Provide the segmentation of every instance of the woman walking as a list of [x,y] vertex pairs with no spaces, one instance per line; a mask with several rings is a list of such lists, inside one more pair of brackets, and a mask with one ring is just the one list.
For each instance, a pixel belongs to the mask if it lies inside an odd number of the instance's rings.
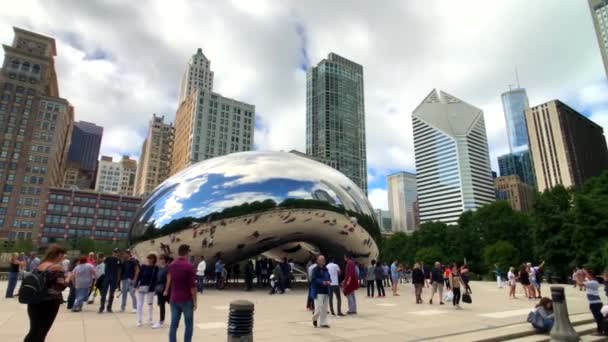
[[74,269],[72,273],[72,279],[74,286],[75,298],[74,305],[72,309],[73,312],[78,312],[82,311],[83,304],[86,302],[89,294],[89,291],[96,277],[95,272],[95,268],[91,264],[87,263],[87,256],[83,256],[79,258],[79,264]]
[[165,318],[165,304],[169,302],[169,297],[164,295],[164,291],[166,283],[167,277],[167,266],[169,262],[169,258],[164,254],[159,257],[157,276],[155,287],[154,287],[157,298],[157,303],[159,307],[159,321],[152,326],[153,329],[158,329],[163,327]]
[[509,298],[516,299],[516,294],[515,296],[516,288],[516,282],[515,269],[514,267],[510,267],[507,277],[508,277],[509,291]]
[[8,283],[6,291],[5,298],[14,298],[14,291],[17,284],[18,279],[21,265],[21,263],[18,258],[19,258],[19,253],[13,253],[10,260],[9,266]]
[[156,266],[157,258],[155,254],[151,253],[146,258],[147,263],[141,266],[135,282],[135,287],[137,290],[137,324],[138,328],[142,325],[142,321],[144,302],[148,304],[148,324],[152,325],[153,319],[153,300],[155,292],[155,288],[157,279],[158,267]]
[[368,266],[366,274],[367,288],[367,297],[369,297],[373,298],[374,296],[374,284],[376,277],[375,273],[376,265],[376,261],[372,260],[370,265]]
[[378,298],[385,297],[385,293],[384,284],[385,274],[383,266],[381,263],[378,263],[374,271],[375,275],[375,279],[378,293]]
[[23,342],[44,342],[47,335],[55,319],[60,306],[63,302],[62,291],[66,288],[65,274],[61,263],[65,254],[65,250],[56,245],[51,245],[42,261],[35,271],[42,277],[46,277],[47,292],[46,296],[36,303],[27,304],[27,310],[30,323],[30,329]]
[[425,281],[424,276],[424,274],[419,263],[416,263],[412,272],[412,284],[413,282],[415,288],[416,304],[422,304],[423,302],[421,296]]
[[453,265],[452,269],[449,276],[449,282],[451,289],[453,293],[453,307],[458,310],[463,308],[459,305],[461,296],[461,291],[460,291],[462,280],[460,274],[459,268],[455,265]]

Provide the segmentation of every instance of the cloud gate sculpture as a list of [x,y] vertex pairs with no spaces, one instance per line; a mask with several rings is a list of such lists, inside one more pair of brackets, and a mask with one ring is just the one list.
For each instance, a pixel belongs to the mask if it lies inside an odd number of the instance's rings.
[[152,251],[175,255],[178,245],[189,244],[194,255],[213,261],[220,256],[226,265],[262,254],[277,259],[285,257],[304,263],[312,256],[321,253],[340,258],[346,253],[352,253],[358,262],[365,263],[378,257],[378,247],[376,242],[380,237],[380,232],[374,217],[372,208],[364,194],[356,185],[340,172],[317,161],[291,153],[283,152],[241,152],[211,159],[195,164],[166,180],[145,201],[134,219],[129,236],[130,243],[135,254],[140,257]]

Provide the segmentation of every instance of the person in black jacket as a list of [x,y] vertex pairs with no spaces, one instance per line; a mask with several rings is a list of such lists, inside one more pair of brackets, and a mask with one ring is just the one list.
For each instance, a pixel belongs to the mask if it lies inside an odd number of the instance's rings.
[[433,298],[436,292],[438,292],[439,296],[440,305],[444,305],[443,298],[443,288],[445,280],[443,274],[443,270],[440,263],[436,261],[435,266],[432,271],[431,269],[430,276],[430,281],[432,289],[431,300],[430,298],[429,304],[432,304]]
[[167,273],[168,269],[167,266],[170,262],[169,256],[163,254],[159,256],[158,269],[156,281],[155,291],[157,298],[157,304],[159,307],[159,321],[152,326],[153,329],[158,329],[163,327],[165,318],[165,304],[169,302],[169,297],[164,295],[165,286],[167,281]]
[[423,301],[421,297],[423,286],[424,288],[425,279],[424,274],[419,263],[416,263],[412,271],[412,282],[414,285],[415,289],[416,303],[419,304],[423,303]]
[[147,263],[140,266],[139,271],[135,274],[134,287],[137,293],[137,310],[136,308],[137,316],[137,325],[138,327],[142,325],[142,321],[144,302],[148,305],[148,323],[152,325],[153,317],[153,301],[157,279],[158,266],[156,266],[157,260],[156,254],[151,253],[146,257]]

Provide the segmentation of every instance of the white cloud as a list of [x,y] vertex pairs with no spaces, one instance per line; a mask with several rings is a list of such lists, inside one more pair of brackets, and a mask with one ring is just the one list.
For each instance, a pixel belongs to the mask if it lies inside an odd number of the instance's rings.
[[378,188],[374,188],[369,191],[368,196],[369,200],[372,205],[373,208],[376,209],[388,210],[388,198],[387,191],[384,189]]
[[13,40],[11,26],[18,26],[55,37],[58,44],[57,66],[61,94],[74,105],[77,120],[93,121],[105,127],[101,153],[112,155],[127,154],[137,156],[152,112],[174,117],[179,80],[188,58],[200,46],[211,62],[215,75],[215,91],[256,105],[257,118],[264,124],[255,131],[255,144],[261,150],[305,150],[305,73],[301,70],[304,40],[310,63],[316,64],[330,52],[335,52],[364,65],[368,168],[378,171],[369,177],[377,181],[393,170],[414,170],[411,112],[432,88],[438,87],[484,110],[492,162],[496,169],[496,156],[508,151],[500,95],[514,80],[514,67],[518,68],[522,86],[527,89],[532,106],[558,97],[578,109],[589,109],[594,120],[606,126],[605,88],[596,88],[604,74],[587,4],[579,0],[494,0],[385,1],[381,7],[366,1],[271,1],[267,0],[201,1],[152,1],[146,7],[136,2],[96,2],[69,0],[58,2],[24,0],[5,8],[0,17],[0,40],[7,45]]

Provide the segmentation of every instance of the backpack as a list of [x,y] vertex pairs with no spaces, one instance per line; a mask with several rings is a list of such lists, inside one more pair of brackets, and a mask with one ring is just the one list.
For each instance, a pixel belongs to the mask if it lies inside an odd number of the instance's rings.
[[47,277],[47,272],[45,271],[41,272],[37,270],[32,271],[34,272],[25,273],[19,290],[18,297],[19,302],[23,304],[36,304],[40,303],[46,299],[48,294]]

